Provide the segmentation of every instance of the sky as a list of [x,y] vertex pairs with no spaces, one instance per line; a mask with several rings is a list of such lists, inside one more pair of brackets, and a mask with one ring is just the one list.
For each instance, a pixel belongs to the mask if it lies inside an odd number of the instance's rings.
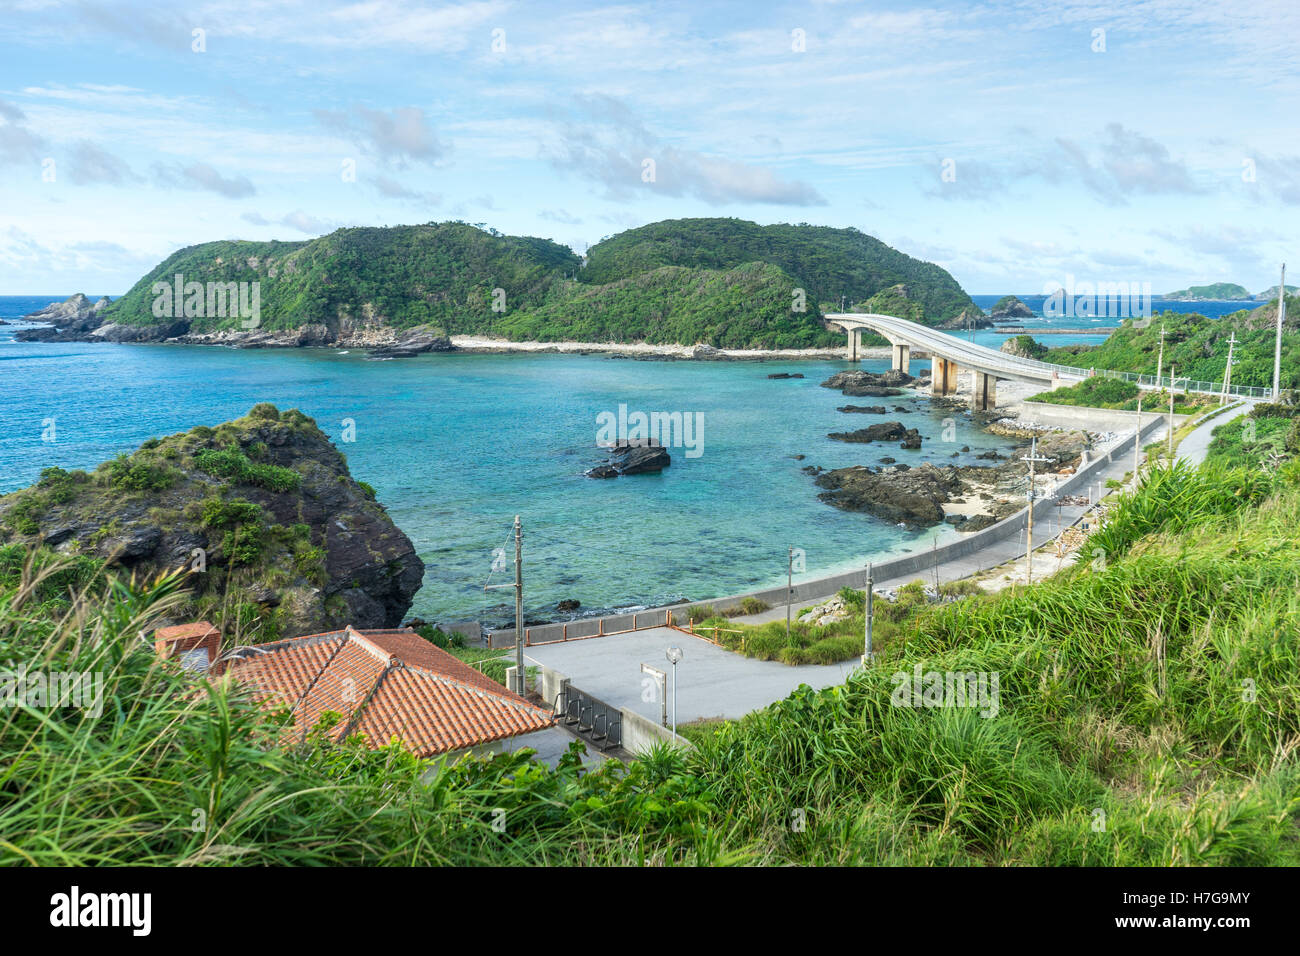
[[1039,293],[1077,282],[1149,282],[1156,294],[1207,282],[1236,281],[1255,293],[1276,284],[1281,261],[1300,277],[1294,227],[1300,190],[1300,2],[1236,4],[1161,0],[901,4],[843,0],[804,3],[654,2],[635,5],[497,0],[437,4],[398,0],[217,0],[208,3],[75,0],[0,0],[0,294],[119,294],[177,248],[216,239],[305,240],[341,227],[460,220],[585,248],[623,229],[667,218],[716,216],[856,228],[950,271],[969,294]]

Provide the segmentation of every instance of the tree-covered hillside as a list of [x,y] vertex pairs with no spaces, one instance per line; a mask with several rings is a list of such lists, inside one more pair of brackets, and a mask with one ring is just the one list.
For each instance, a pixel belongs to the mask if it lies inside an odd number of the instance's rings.
[[350,228],[304,242],[221,241],[188,247],[173,254],[103,312],[104,323],[148,329],[146,340],[240,330],[248,312],[216,314],[210,302],[186,313],[173,295],[155,293],[155,284],[199,284],[258,283],[259,333],[313,328],[310,344],[329,344],[362,327],[435,328],[450,334],[490,335],[515,340],[707,344],[729,348],[827,347],[842,344],[844,333],[824,326],[822,304],[870,305],[934,325],[975,306],[947,271],[899,252],[856,230],[796,225],[763,226],[731,218],[668,221],[628,231],[594,246],[585,265],[569,248],[546,239],[511,237],[460,222],[378,228]]
[[[453,332],[487,332],[496,314],[492,310],[492,289],[504,289],[506,308],[525,309],[544,302],[557,279],[578,269],[579,259],[567,248],[549,240],[496,235],[464,223],[451,222],[412,226],[342,229],[318,239],[296,243],[221,241],[188,247],[173,254],[104,312],[106,321],[134,324],[155,324],[153,283],[171,283],[178,273],[185,282],[260,282],[261,329],[278,329],[318,323],[334,328],[347,317],[359,320],[375,317],[396,328],[435,323]],[[195,317],[191,332],[238,327],[238,318]]]
[[900,283],[906,285],[912,297],[922,305],[925,320],[932,325],[953,317],[966,308],[977,309],[953,277],[937,265],[915,259],[858,230],[806,225],[777,224],[764,226],[748,221],[728,218],[667,220],[631,229],[598,243],[589,250],[587,265],[579,278],[590,285],[610,282],[669,265],[723,270],[754,261],[768,262],[791,274],[806,291],[810,303],[839,306],[843,295],[846,305],[852,305]]
[[[1129,318],[1099,346],[1077,345],[1051,349],[1044,360],[1060,364],[1153,374],[1157,371],[1161,329],[1165,329],[1163,374],[1168,375],[1172,366],[1179,378],[1186,376],[1198,381],[1221,382],[1224,376],[1230,337],[1235,333],[1233,385],[1271,387],[1276,330],[1277,302],[1269,302],[1253,310],[1241,310],[1216,319],[1197,314],[1165,311],[1139,329]],[[1288,296],[1283,338],[1281,387],[1300,388],[1300,296]]]

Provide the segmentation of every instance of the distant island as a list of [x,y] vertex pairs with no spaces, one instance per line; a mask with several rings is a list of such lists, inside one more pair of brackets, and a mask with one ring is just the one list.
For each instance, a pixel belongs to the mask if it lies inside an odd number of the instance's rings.
[[1216,283],[1208,285],[1194,286],[1164,295],[1163,298],[1173,301],[1203,301],[1246,300],[1254,298],[1245,287],[1234,283]]
[[519,342],[698,344],[731,349],[804,349],[842,346],[845,333],[827,327],[823,314],[845,307],[868,311],[905,308],[907,317],[935,326],[981,311],[950,274],[937,265],[913,258],[856,229],[784,224],[764,226],[737,218],[672,219],[624,231],[592,246],[585,259],[550,239],[510,236],[463,222],[340,229],[324,237],[300,242],[215,241],[177,250],[112,304],[64,311],[53,327],[20,332],[26,340],[142,342],[271,346],[385,347],[400,355],[443,348],[451,335],[483,336]]

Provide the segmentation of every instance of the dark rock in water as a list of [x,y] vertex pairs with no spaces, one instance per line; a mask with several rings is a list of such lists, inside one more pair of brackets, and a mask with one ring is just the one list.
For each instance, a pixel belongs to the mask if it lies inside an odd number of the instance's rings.
[[988,514],[977,514],[968,518],[957,526],[957,530],[963,532],[973,532],[981,530],[996,523],[997,519]]
[[958,514],[956,515],[946,515],[942,521],[947,524],[958,527],[966,523],[968,517]]
[[774,373],[766,375],[768,379],[803,379],[805,376],[801,373]]
[[883,457],[879,460],[883,464],[894,464],[896,461],[896,459],[891,457]]
[[949,456],[952,457],[959,457],[960,453],[961,452],[954,452]]
[[963,445],[959,452],[965,453],[970,452],[971,448],[967,445]]
[[570,612],[579,609],[581,605],[579,601],[575,599],[566,599],[558,602],[556,606],[556,610],[562,612]]
[[995,450],[990,450],[988,451],[976,454],[975,458],[982,460],[991,460],[995,461],[1000,460],[1005,460],[1006,456],[1001,455]]
[[838,389],[847,397],[884,397],[905,394],[898,386],[907,384],[913,381],[912,377],[900,371],[892,369],[884,373],[877,374],[859,370],[851,370],[836,373],[821,383],[822,387]]
[[865,428],[849,432],[830,433],[828,437],[835,440],[853,443],[867,443],[877,441],[903,441],[903,448],[920,448],[921,437],[916,429],[908,429],[900,421],[871,424]]
[[816,466],[810,465],[802,468],[801,471],[808,474],[815,475],[820,474],[823,470],[821,466]]
[[840,406],[837,410],[843,413],[884,414],[887,412],[885,406],[868,406],[846,405]]
[[376,358],[405,358],[436,351],[450,351],[454,348],[447,336],[435,334],[427,329],[413,329],[399,335],[393,343],[370,349],[370,356]]
[[588,477],[603,478],[635,474],[660,472],[671,464],[670,454],[662,447],[654,443],[630,442],[612,446],[607,461],[585,472]]
[[911,466],[904,463],[895,465],[892,471],[897,472],[905,472],[911,470]]
[[911,411],[911,409],[901,406],[894,406],[894,413],[907,413]]
[[1008,295],[1000,299],[990,311],[989,318],[995,320],[1013,318],[1017,319],[1032,318],[1036,315],[1034,311],[1014,295]]
[[800,461],[804,460],[807,456],[803,454],[795,454],[797,455],[790,456],[793,460]]
[[929,527],[944,520],[942,504],[962,490],[962,480],[951,467],[940,468],[927,464],[905,471],[895,469],[885,473],[877,473],[861,466],[827,471],[816,478],[816,485],[827,490],[818,495],[821,500],[842,510],[869,513],[887,521],[903,523],[913,528]]

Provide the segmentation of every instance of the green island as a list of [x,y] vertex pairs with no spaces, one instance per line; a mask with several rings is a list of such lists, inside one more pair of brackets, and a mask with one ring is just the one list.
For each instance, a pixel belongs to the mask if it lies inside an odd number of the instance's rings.
[[429,329],[439,334],[488,336],[517,341],[643,342],[652,344],[703,343],[722,348],[816,348],[842,345],[843,333],[825,328],[822,315],[845,304],[864,310],[888,309],[933,326],[967,313],[982,314],[947,270],[909,256],[853,228],[782,224],[763,226],[736,218],[665,220],[622,232],[592,246],[584,259],[551,240],[514,236],[458,221],[405,226],[340,229],[320,238],[299,242],[216,241],[188,247],[173,253],[98,316],[103,323],[161,337],[247,331],[239,314],[179,316],[168,297],[155,292],[156,283],[259,283],[259,333],[312,329],[322,342],[342,341],[360,328]]

